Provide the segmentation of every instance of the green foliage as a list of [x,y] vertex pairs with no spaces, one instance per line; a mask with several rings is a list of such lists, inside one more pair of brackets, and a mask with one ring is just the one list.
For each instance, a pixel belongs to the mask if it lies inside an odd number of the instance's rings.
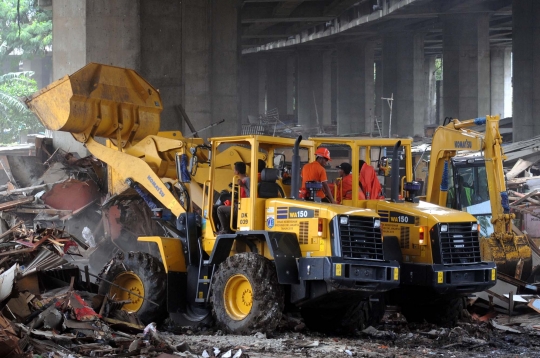
[[9,55],[19,54],[24,58],[31,58],[37,55],[44,55],[51,50],[52,40],[52,12],[49,10],[45,10],[37,6],[37,0],[0,0],[0,69],[7,62]]
[[437,58],[435,64],[435,76],[437,81],[442,80],[443,72],[442,67],[443,65],[442,60],[441,58]]
[[44,132],[44,128],[34,114],[26,108],[26,106],[21,99],[37,91],[37,85],[35,80],[31,79],[33,72],[27,70],[26,72],[10,73],[0,76],[0,143],[11,143],[18,142],[21,132],[32,133]]

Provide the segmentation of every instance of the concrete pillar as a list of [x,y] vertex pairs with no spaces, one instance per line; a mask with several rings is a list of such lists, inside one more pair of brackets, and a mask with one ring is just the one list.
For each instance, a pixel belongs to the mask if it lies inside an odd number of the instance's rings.
[[[71,74],[90,62],[96,62],[140,70],[141,44],[140,6],[138,1],[122,0],[111,2],[80,0],[54,0],[53,5],[53,80],[56,80],[67,74]],[[89,153],[81,143],[75,141],[69,133],[59,132],[53,132],[53,145],[85,156]]]
[[367,43],[356,43],[340,44],[336,46],[337,50],[337,134],[362,134],[370,131],[373,126],[374,96],[374,43],[369,42]]
[[238,94],[239,80],[238,64],[240,55],[237,32],[238,28],[237,2],[233,0],[183,0],[182,5],[182,51],[183,89],[185,109],[196,129],[205,127],[222,119],[227,121],[223,124],[206,130],[199,135],[204,137],[232,135],[240,133],[239,107],[240,103]]
[[211,51],[212,67],[211,79],[212,83],[211,99],[212,105],[212,121],[216,122],[223,118],[226,119],[226,123],[211,130],[208,134],[213,136],[236,135],[240,133],[240,126],[239,113],[240,103],[238,95],[239,89],[239,74],[238,67],[241,51],[238,32],[240,28],[239,6],[237,0],[211,0],[212,23],[210,24],[212,31]]
[[[156,0],[150,1],[140,1],[140,46],[141,50],[139,59],[141,75],[156,88],[159,89],[164,108],[161,114],[161,125],[160,130],[182,130],[186,135],[191,133],[188,127],[184,125],[177,106],[182,104],[183,99],[182,72],[182,22],[177,20],[182,18],[182,7],[180,2],[173,0],[167,0],[163,2]],[[195,129],[199,129],[198,124],[193,122]]]
[[242,111],[242,115],[241,119],[242,123],[248,123],[248,115],[255,116],[257,117],[260,113],[259,108],[259,57],[248,57],[242,57],[241,79]]
[[540,135],[540,122],[537,117],[540,112],[540,47],[539,43],[540,35],[540,2],[533,0],[513,1],[513,77],[514,81],[513,108],[513,140],[518,141],[528,139]]
[[287,89],[287,60],[288,56],[283,54],[273,54],[268,56],[267,63],[267,102],[268,110],[277,108],[280,118],[285,118],[287,114],[287,98],[288,94]]
[[490,114],[493,115],[499,114],[502,118],[512,116],[512,83],[511,48],[505,47],[506,48],[497,47],[492,49],[490,54],[491,60],[491,107]]
[[[382,126],[382,108],[383,102],[381,99],[383,96],[382,92],[383,86],[383,64],[381,60],[377,60],[379,61],[375,61],[375,90],[374,88],[375,93],[374,120],[381,122],[380,126]],[[378,132],[376,124],[374,122],[374,126],[373,133]],[[381,130],[382,133],[382,127]]]
[[425,92],[426,91],[425,97],[426,101],[424,123],[427,124],[437,124],[436,111],[436,103],[437,99],[436,90],[436,77],[435,73],[436,69],[436,56],[430,56],[426,57],[425,56],[424,67]]
[[296,98],[295,88],[296,82],[296,70],[297,60],[296,56],[289,56],[287,59],[287,116],[294,116],[296,113],[295,103],[294,99]]
[[444,15],[443,20],[443,48],[444,108],[446,112],[442,115],[464,120],[484,116],[490,112],[490,79],[489,14],[458,14],[454,15]]
[[314,50],[307,51],[302,50],[298,52],[298,65],[297,69],[298,81],[297,87],[298,115],[298,124],[310,128],[315,128],[319,126],[317,120],[321,121],[323,113],[322,108],[323,98],[322,82],[323,84],[323,66],[322,51]]
[[332,124],[332,60],[333,52],[328,50],[323,52],[323,72],[322,89],[323,93],[322,98],[322,114],[321,119],[323,125],[328,126]]
[[267,87],[267,73],[266,69],[267,65],[267,62],[265,58],[260,58],[258,64],[258,104],[258,114],[262,114],[266,113],[267,109],[267,99],[266,95]]
[[382,105],[383,117],[384,136],[388,136],[390,131],[391,136],[412,136],[424,134],[425,99],[424,62],[424,33],[398,33],[385,36],[383,44],[383,97],[388,98],[393,94],[392,115],[390,124],[390,110],[385,100]]

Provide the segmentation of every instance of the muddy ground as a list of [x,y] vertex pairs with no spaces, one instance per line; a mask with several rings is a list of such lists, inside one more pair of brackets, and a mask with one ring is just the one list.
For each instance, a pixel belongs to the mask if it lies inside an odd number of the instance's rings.
[[[452,357],[460,358],[481,357],[540,357],[540,334],[533,326],[523,327],[513,327],[517,332],[509,332],[494,328],[491,322],[463,322],[452,328],[443,328],[428,324],[385,324],[346,336],[329,335],[306,331],[298,332],[282,329],[267,337],[261,333],[251,336],[225,335],[219,331],[194,332],[187,330],[181,334],[173,336],[168,333],[160,333],[179,343],[186,342],[191,353],[200,357],[226,357],[229,350],[230,357],[234,357],[238,350],[242,350],[240,357],[260,358],[273,357],[313,357],[317,358],[330,357]],[[216,347],[219,351],[216,356]]]

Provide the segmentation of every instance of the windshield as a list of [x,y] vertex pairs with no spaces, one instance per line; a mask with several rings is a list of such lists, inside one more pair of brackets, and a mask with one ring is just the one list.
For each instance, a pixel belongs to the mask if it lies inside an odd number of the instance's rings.
[[465,211],[475,216],[478,220],[481,226],[481,234],[486,237],[494,231],[491,222],[492,215],[490,202],[485,164],[481,162],[470,163],[464,162],[456,164],[453,168],[453,172],[450,178],[450,186],[447,198],[447,207]]

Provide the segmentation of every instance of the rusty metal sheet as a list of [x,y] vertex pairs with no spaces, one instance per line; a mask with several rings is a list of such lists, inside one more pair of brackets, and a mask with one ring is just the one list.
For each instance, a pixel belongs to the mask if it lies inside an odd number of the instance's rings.
[[43,195],[42,199],[46,205],[58,210],[70,210],[74,211],[86,206],[98,199],[100,197],[99,190],[95,182],[91,181],[68,180],[66,182],[55,184],[52,189]]

